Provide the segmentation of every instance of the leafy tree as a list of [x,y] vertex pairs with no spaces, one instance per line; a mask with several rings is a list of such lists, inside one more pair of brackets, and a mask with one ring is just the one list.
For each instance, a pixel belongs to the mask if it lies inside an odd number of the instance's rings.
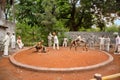
[[119,32],[119,27],[115,26],[117,25],[113,25],[109,27],[106,27],[106,32]]
[[[29,45],[29,44],[32,44],[33,46],[34,42],[38,42],[40,40],[44,39],[42,38],[43,36],[42,36],[43,34],[41,32],[42,29],[41,29],[41,27],[35,26],[32,27],[24,23],[17,23],[16,27],[17,26],[17,29],[16,29],[17,30],[16,32],[17,32],[17,36],[19,36],[19,35],[21,36],[24,43],[25,43],[25,45]],[[33,44],[32,43],[33,43]]]
[[[8,20],[11,16],[12,15],[13,15],[13,10],[12,12],[13,8],[12,10],[13,6],[14,0],[0,0],[0,8],[3,12],[5,16],[5,19]],[[12,16],[12,17],[13,17],[14,16]],[[8,19],[8,17],[9,17],[9,18]]]
[[30,0],[19,0],[18,6],[17,4],[16,6],[17,10],[16,11],[16,18],[19,22],[23,22],[29,25],[34,26],[35,24],[39,24],[37,22],[37,15],[36,17],[34,13],[36,13],[36,9],[37,9],[36,5],[36,1]]
[[107,22],[113,22],[113,20],[118,16],[112,16],[111,13],[120,15],[119,14],[119,10],[118,7],[119,1],[117,0],[63,0],[65,1],[61,0],[33,0],[35,1],[29,0],[19,0],[19,4],[17,6],[17,20],[22,21],[32,26],[37,25],[41,26],[41,25],[46,27],[48,30],[52,30],[54,25],[56,24],[56,22],[60,20],[65,26],[65,27],[69,28],[70,31],[76,31],[83,27],[86,29],[89,29],[94,24],[102,30],[100,31],[104,31]]

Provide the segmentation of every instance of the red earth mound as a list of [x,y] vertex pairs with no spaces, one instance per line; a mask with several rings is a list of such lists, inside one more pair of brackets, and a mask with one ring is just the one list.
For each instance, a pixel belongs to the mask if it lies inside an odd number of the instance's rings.
[[15,60],[21,63],[34,66],[41,67],[56,68],[64,68],[79,67],[83,67],[93,65],[106,61],[108,59],[108,55],[105,54],[105,53],[98,50],[91,49],[87,51],[84,51],[80,48],[76,49],[78,50],[76,52],[74,48],[71,49],[71,50],[68,48],[64,48],[62,47],[58,50],[53,50],[52,48],[48,48],[49,51],[47,53],[35,52],[35,49],[28,49],[20,52],[16,55],[15,56]]
[[[99,73],[103,75],[101,76],[105,76],[112,75],[118,73],[120,73],[120,54],[113,54],[114,50],[115,49],[110,49],[110,53],[108,54],[111,54],[113,56],[114,60],[109,64],[99,68],[97,68],[90,70],[82,71],[62,72],[53,72],[49,71],[51,72],[47,71],[49,72],[38,71],[40,72],[36,71],[30,70],[23,68],[15,66],[12,64],[11,63],[9,60],[9,58],[4,57],[0,57],[0,76],[0,80],[88,80],[92,79],[95,73]],[[31,53],[29,53],[30,55],[37,54],[33,52],[35,50],[30,50],[34,53],[33,54]],[[81,52],[83,51],[79,52],[78,50],[78,55],[79,53],[82,54],[86,52]],[[120,76],[119,79],[109,79],[112,80],[120,80]],[[9,54],[11,55],[15,53],[13,52],[11,53]],[[4,53],[2,53],[0,52],[0,56]],[[72,47],[72,51],[74,51],[75,52],[73,48]],[[41,55],[45,55],[43,54],[38,54]],[[21,51],[23,50],[18,50]],[[58,50],[53,50],[56,51]],[[46,55],[49,53],[45,54]],[[70,53],[73,54],[75,53]],[[35,58],[31,59],[32,60]],[[94,60],[95,61],[98,59]],[[66,54],[65,52],[64,54]],[[103,59],[102,57],[101,59]],[[63,63],[62,65],[64,65]],[[60,49],[61,51],[61,48]]]

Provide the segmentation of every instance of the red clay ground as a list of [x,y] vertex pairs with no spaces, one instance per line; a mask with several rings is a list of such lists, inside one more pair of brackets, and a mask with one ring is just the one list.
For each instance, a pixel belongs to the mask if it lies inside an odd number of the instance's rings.
[[26,50],[18,53],[15,57],[15,60],[21,63],[30,65],[35,66],[41,67],[56,68],[65,68],[80,67],[88,66],[97,64],[105,61],[108,60],[108,55],[104,54],[104,53],[97,50],[92,50],[92,49],[88,51],[84,51],[80,48],[79,47],[77,51],[73,50],[75,49],[70,50],[69,48],[62,48],[61,46],[60,50],[53,50],[52,48],[48,48],[49,52],[45,53],[35,52],[35,49],[30,50]]
[[[85,71],[63,72],[49,72],[45,71],[47,72],[42,71],[36,72],[38,71],[33,71],[29,70],[14,66],[15,65],[11,64],[8,58],[0,58],[0,80],[61,80],[59,79],[64,80],[88,80],[92,78],[95,73],[99,73],[103,75],[104,76],[113,74],[118,73],[120,73],[120,55],[114,55],[112,51],[112,49],[110,54],[114,57],[114,61],[109,64],[105,66],[98,68],[90,70]],[[39,56],[49,55],[50,56],[54,55],[56,58],[59,54],[59,56],[63,56],[61,55],[62,53],[54,53],[56,54],[50,53],[52,54],[36,54]],[[73,55],[74,54],[74,56],[79,58],[78,55],[81,54],[85,55],[84,54],[84,52],[81,53],[77,52],[79,53],[70,53],[70,55]],[[99,59],[98,57],[94,56],[96,60],[93,61],[100,60],[100,63],[102,59],[105,60],[106,58],[106,57],[101,59],[101,58]],[[27,61],[31,61],[33,60],[32,57],[28,57],[29,60]],[[35,53],[29,53],[30,55],[35,56]],[[72,66],[76,66],[75,60],[74,62],[71,62],[71,63],[75,65]],[[71,58],[66,56],[69,56],[67,55],[69,54],[65,53],[66,57],[65,58]],[[67,63],[65,62],[68,62],[63,59],[62,63],[63,62]],[[62,68],[64,64],[62,64],[57,67],[61,67],[61,65],[62,65]],[[62,51],[64,54],[64,50],[61,50],[60,50],[60,52]],[[81,59],[85,59],[85,57],[81,57],[83,58],[80,58]],[[21,59],[25,59],[23,58],[19,59],[22,61]],[[23,55],[27,55],[29,54],[25,54]],[[52,66],[54,65],[50,66],[50,67],[54,67]],[[59,58],[54,59],[56,60]],[[92,53],[91,53],[89,54],[94,54]],[[56,52],[58,52],[57,50]],[[89,60],[91,60],[90,58]],[[43,66],[45,66],[44,64]],[[69,67],[68,65],[67,67]],[[118,80],[120,80],[119,78]],[[65,51],[66,53],[66,50]],[[70,64],[70,62],[69,63]]]

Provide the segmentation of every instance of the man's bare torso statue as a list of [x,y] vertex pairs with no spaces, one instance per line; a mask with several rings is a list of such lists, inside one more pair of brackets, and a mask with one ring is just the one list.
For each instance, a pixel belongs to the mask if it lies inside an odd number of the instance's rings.
[[76,39],[71,41],[70,46],[70,51],[72,47],[75,47],[75,50],[77,50],[77,47],[81,46],[79,45],[83,43],[83,50],[89,51],[88,50],[87,45],[87,41],[84,40],[86,39],[82,39],[81,36],[78,36]]

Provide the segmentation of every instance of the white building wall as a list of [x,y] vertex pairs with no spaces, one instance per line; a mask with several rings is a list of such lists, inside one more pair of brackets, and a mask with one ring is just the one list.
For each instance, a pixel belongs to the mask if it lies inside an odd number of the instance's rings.
[[0,41],[3,40],[4,36],[5,36],[6,32],[10,32],[11,35],[14,31],[15,34],[15,23],[8,21],[0,19]]

